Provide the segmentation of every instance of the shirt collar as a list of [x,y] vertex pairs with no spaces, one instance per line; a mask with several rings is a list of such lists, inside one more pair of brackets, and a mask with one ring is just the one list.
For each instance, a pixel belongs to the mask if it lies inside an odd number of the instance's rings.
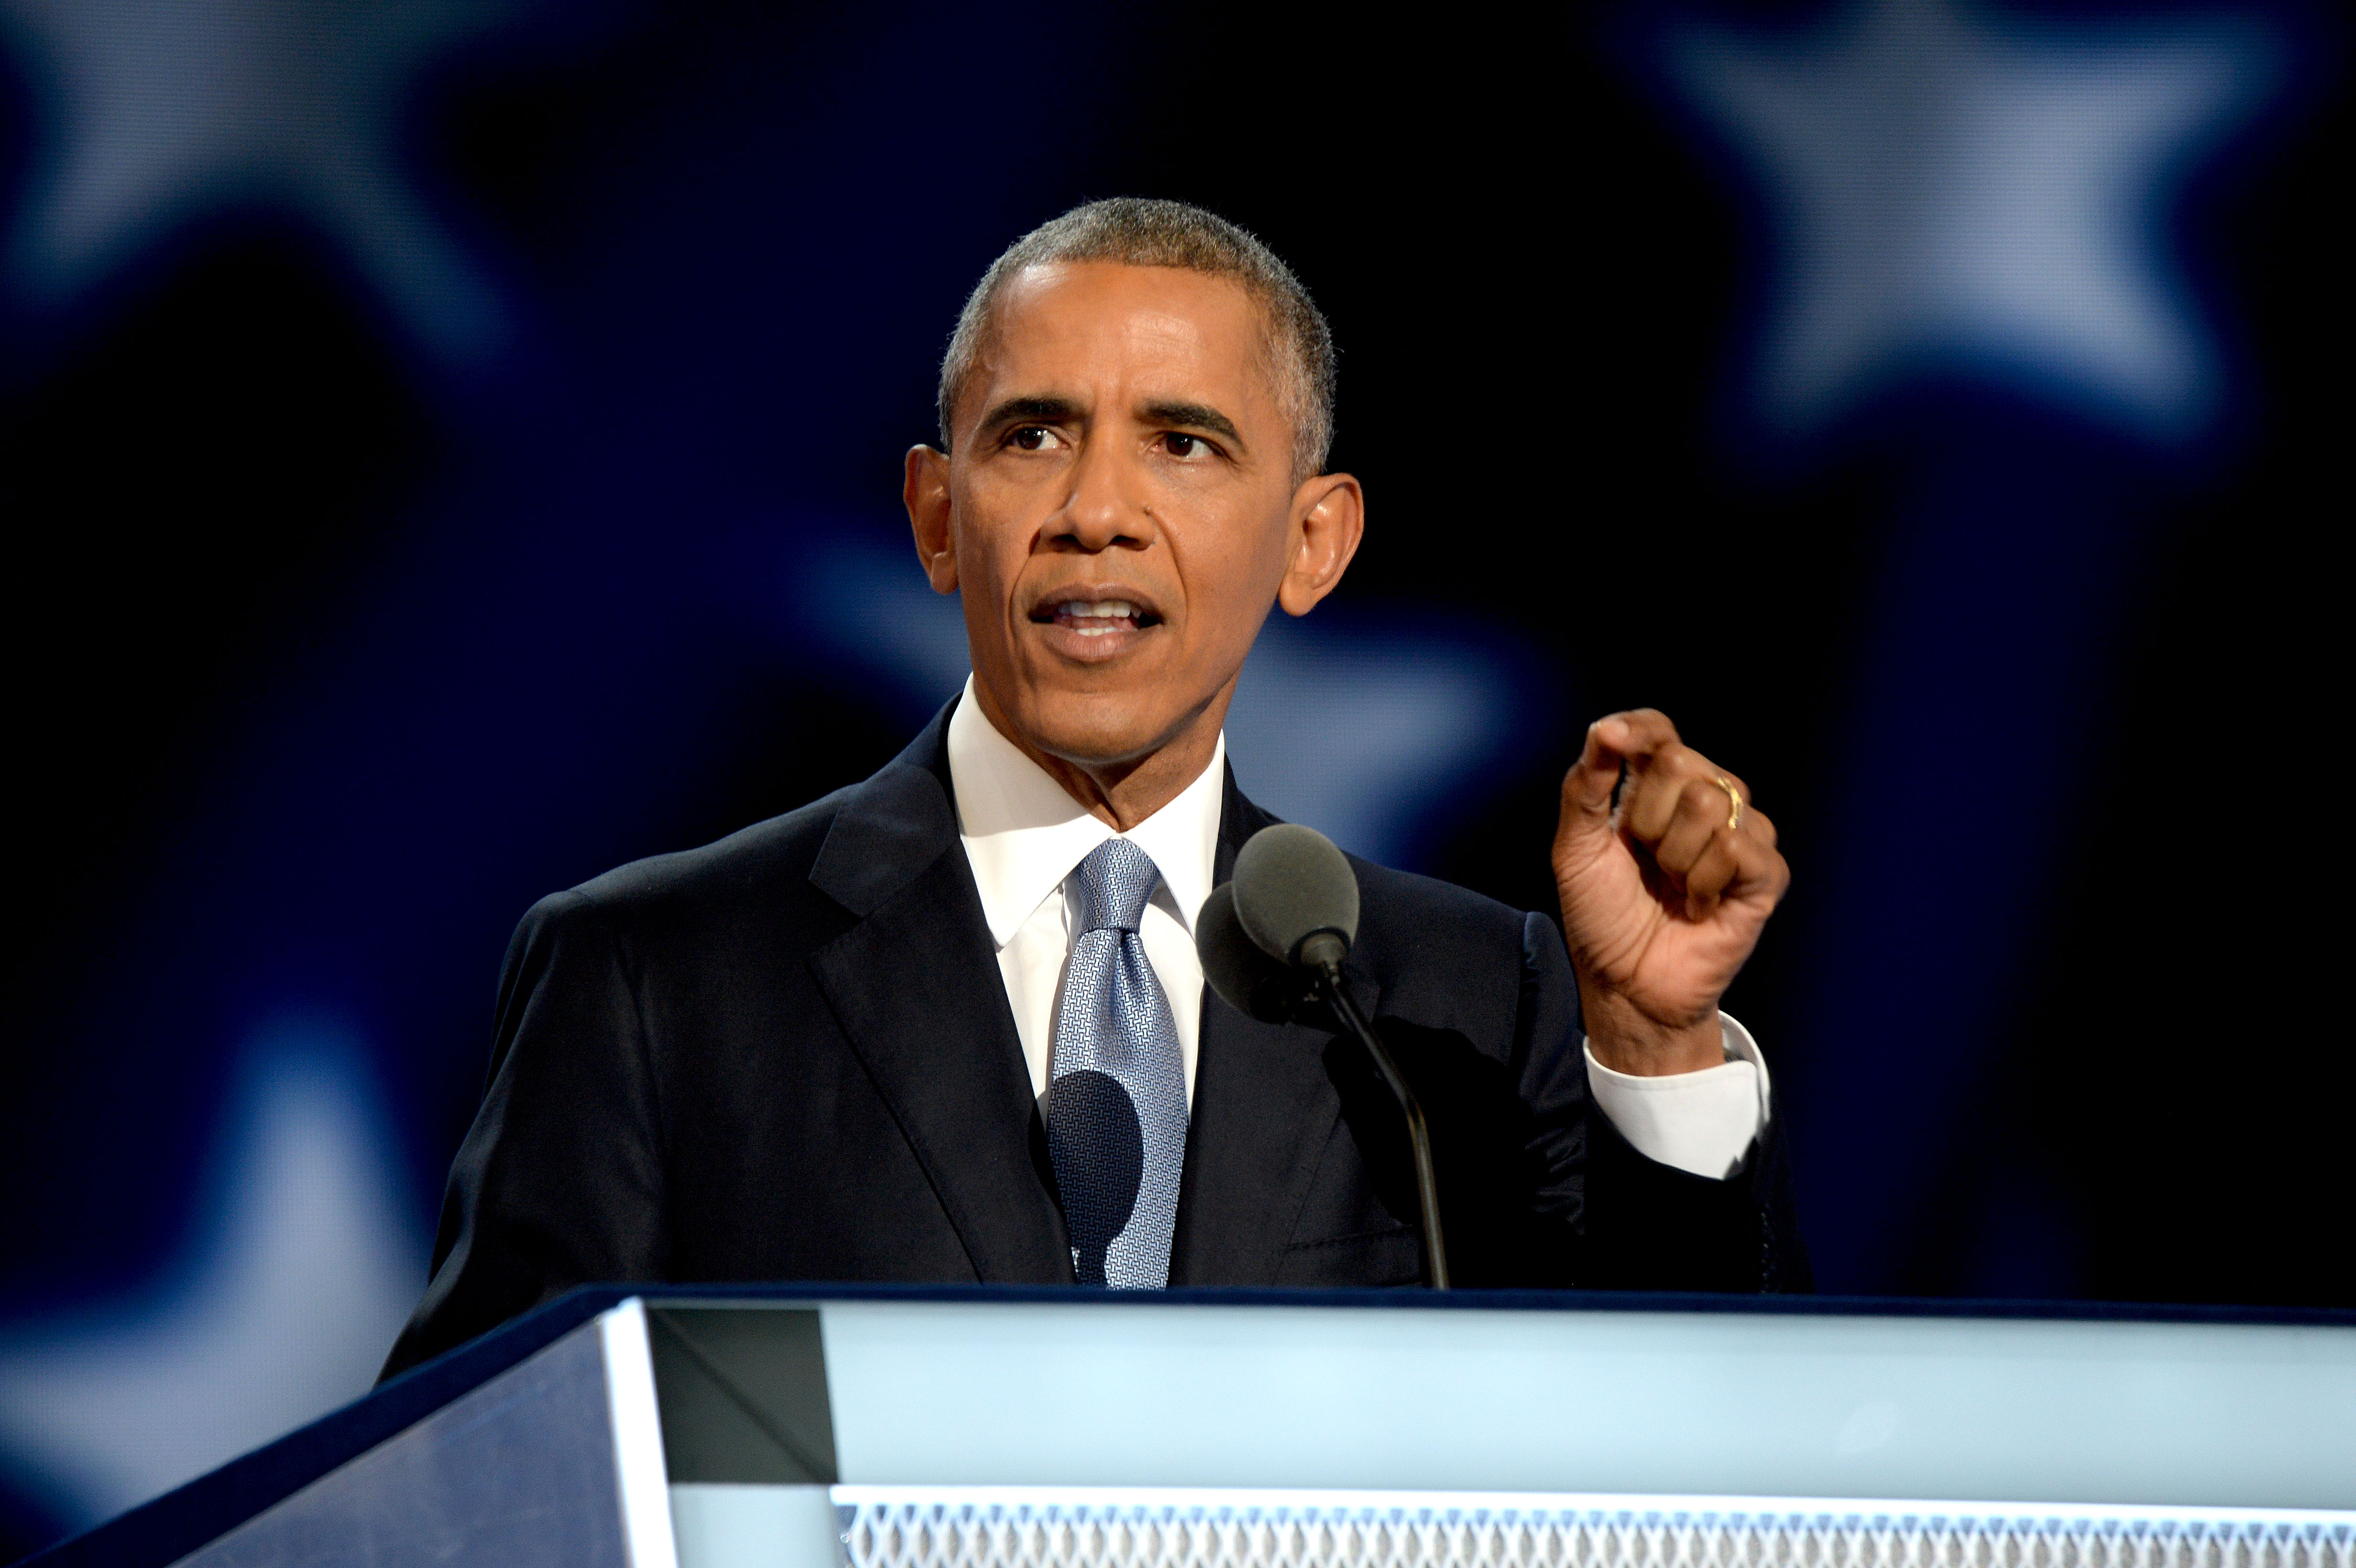
[[[979,706],[970,676],[948,727],[947,753],[961,832],[995,946],[1004,946],[1028,917],[1098,844],[1116,835],[992,725]],[[1197,912],[1212,887],[1224,794],[1224,733],[1206,768],[1174,798],[1125,835],[1153,860],[1180,922],[1191,933]]]

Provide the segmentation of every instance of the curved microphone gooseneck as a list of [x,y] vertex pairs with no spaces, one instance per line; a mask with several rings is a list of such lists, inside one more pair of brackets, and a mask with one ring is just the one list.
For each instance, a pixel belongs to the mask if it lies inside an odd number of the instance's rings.
[[1438,1290],[1450,1285],[1435,1173],[1426,1120],[1412,1089],[1344,987],[1342,966],[1355,935],[1360,891],[1345,856],[1324,836],[1300,825],[1280,824],[1255,834],[1237,855],[1233,880],[1215,890],[1197,919],[1197,944],[1206,979],[1218,995],[1240,1011],[1272,1023],[1290,1020],[1312,987],[1367,1052],[1402,1112],[1412,1151],[1427,1285]]

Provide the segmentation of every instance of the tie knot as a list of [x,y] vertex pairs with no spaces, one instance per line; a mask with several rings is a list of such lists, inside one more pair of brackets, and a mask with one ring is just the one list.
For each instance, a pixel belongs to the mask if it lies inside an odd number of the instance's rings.
[[1130,841],[1115,837],[1099,845],[1077,867],[1073,878],[1077,898],[1078,930],[1083,933],[1107,929],[1135,933],[1160,875],[1151,858]]

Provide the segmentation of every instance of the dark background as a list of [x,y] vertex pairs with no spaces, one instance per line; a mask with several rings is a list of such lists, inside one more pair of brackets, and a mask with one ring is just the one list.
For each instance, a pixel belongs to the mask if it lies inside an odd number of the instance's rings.
[[[1369,539],[1334,604],[1271,643],[1262,692],[1332,698],[1313,757],[1286,759],[1274,724],[1230,726],[1245,784],[1365,851],[1543,909],[1555,786],[1590,717],[1650,703],[1751,783],[1796,869],[1793,894],[1730,999],[1774,1069],[1823,1286],[1846,1293],[2355,1305],[2342,1001],[2344,625],[2347,101],[2338,14],[2297,6],[1451,11],[1403,20],[1253,5],[1169,11],[419,6],[402,37],[365,4],[226,13],[91,4],[144,19],[97,48],[70,6],[0,11],[0,518],[6,522],[11,816],[0,1125],[0,1548],[27,1548],[106,1515],[359,1391],[423,1280],[428,1220],[481,1083],[494,972],[511,923],[536,897],[639,855],[699,843],[871,772],[956,688],[954,611],[926,602],[896,501],[900,452],[931,432],[934,366],[964,290],[1014,235],[1082,198],[1140,193],[1200,201],[1261,234],[1320,298],[1344,351],[1336,464],[1369,486]],[[1874,150],[1851,183],[1973,158],[1970,138],[1920,114],[1858,134],[1831,69],[1901,16],[1945,18],[1907,69],[1976,81],[2030,60],[2081,94],[2083,124],[2134,122],[2132,80],[2179,55],[2223,62],[2246,90],[2120,165],[2107,276],[2146,278],[2198,363],[2175,401],[2023,344],[1932,333],[1795,415],[1764,382],[1811,230],[1772,135],[1747,135],[1689,66],[1705,45],[1783,62],[1786,120]],[[209,82],[242,137],[172,96]],[[2012,169],[2069,165],[2066,140]]]

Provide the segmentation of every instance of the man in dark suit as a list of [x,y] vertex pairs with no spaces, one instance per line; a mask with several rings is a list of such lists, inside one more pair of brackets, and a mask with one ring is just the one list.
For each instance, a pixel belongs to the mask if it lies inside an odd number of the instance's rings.
[[[975,674],[962,695],[873,778],[701,849],[627,866],[535,906],[509,950],[487,1095],[453,1168],[428,1292],[387,1367],[397,1371],[581,1282],[805,1280],[1308,1285],[1412,1285],[1422,1267],[1404,1136],[1355,1044],[1305,1023],[1262,1024],[1205,994],[1191,938],[1194,912],[1268,816],[1239,794],[1225,763],[1222,720],[1270,603],[1302,615],[1337,584],[1364,531],[1359,482],[1322,469],[1332,430],[1333,351],[1323,321],[1283,263],[1232,225],[1179,204],[1117,200],[1077,209],[1018,241],[973,291],[941,371],[942,447],[910,452],[904,496],[933,586],[961,596]],[[1600,720],[1566,782],[1554,856],[1569,949],[1552,923],[1444,884],[1357,862],[1364,912],[1345,977],[1427,1103],[1459,1282],[1755,1290],[1805,1288],[1780,1140],[1757,1048],[1717,1007],[1788,880],[1771,827],[1739,780],[1681,742],[1665,717],[1645,710]],[[1482,440],[1477,409],[1443,438]]]

